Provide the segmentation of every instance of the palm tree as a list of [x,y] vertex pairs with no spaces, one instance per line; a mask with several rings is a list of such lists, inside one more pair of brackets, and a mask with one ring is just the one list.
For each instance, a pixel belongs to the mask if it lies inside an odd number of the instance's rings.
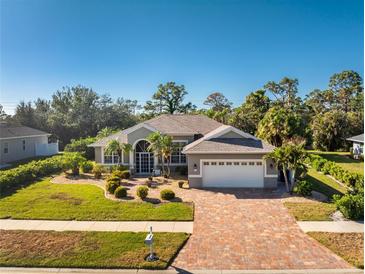
[[162,170],[163,172],[164,168],[164,162],[162,154],[162,134],[159,132],[154,132],[150,134],[146,138],[149,143],[148,150],[153,152],[161,162]]
[[[148,148],[149,150],[154,152],[161,161],[161,166],[162,172],[168,176],[170,175],[170,170],[169,165],[170,161],[170,157],[173,150],[173,145],[172,138],[173,137],[162,134],[159,132],[155,132],[150,134],[147,138],[147,140],[150,144]],[[167,164],[167,172],[165,172],[165,168],[164,164],[166,160]]]
[[124,143],[120,143],[119,141],[114,139],[114,140],[109,141],[105,148],[105,152],[109,153],[107,154],[117,153],[117,154],[119,157],[119,159],[122,159],[122,154],[123,152],[128,153],[132,150],[132,146],[129,144]]
[[[283,170],[284,177],[287,191],[288,192],[292,191],[295,185],[295,176],[296,172],[299,168],[306,169],[304,162],[307,155],[304,149],[304,144],[300,144],[298,145],[292,142],[289,142],[280,147],[276,148],[270,153],[265,156],[265,159],[272,159],[275,163],[277,168]],[[286,170],[290,170],[292,175],[289,181]]]
[[170,162],[171,154],[174,148],[171,136],[163,135],[162,134],[161,143],[161,150],[162,156],[167,163],[167,172],[166,174],[168,178],[170,175],[170,168],[169,166]]

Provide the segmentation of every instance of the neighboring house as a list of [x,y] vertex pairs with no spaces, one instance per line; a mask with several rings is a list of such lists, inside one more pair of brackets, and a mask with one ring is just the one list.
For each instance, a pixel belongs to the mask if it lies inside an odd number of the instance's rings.
[[364,134],[360,134],[360,135],[355,136],[345,139],[348,141],[352,142],[353,146],[352,147],[352,152],[355,158],[358,158],[359,155],[363,155],[364,138]]
[[[147,175],[160,168],[160,164],[156,156],[148,150],[149,143],[146,139],[150,133],[158,131],[164,134],[172,136],[176,147],[170,158],[170,167],[175,168],[181,166],[188,168],[188,179],[191,187],[241,187],[264,188],[275,188],[277,184],[277,171],[272,161],[263,159],[264,155],[272,151],[274,147],[251,135],[231,126],[224,125],[203,115],[189,115],[181,114],[171,115],[165,114],[141,123],[100,140],[90,145],[95,148],[95,161],[102,164],[121,164],[129,166],[130,170],[137,175]],[[123,153],[121,160],[117,154],[106,155],[104,149],[109,141],[114,139],[132,145],[133,150],[128,153]]]
[[0,164],[4,164],[27,158],[39,156],[52,155],[58,153],[58,143],[49,143],[48,138],[51,134],[35,129],[29,127],[23,126],[16,126],[10,125],[6,123],[1,123],[0,126]]

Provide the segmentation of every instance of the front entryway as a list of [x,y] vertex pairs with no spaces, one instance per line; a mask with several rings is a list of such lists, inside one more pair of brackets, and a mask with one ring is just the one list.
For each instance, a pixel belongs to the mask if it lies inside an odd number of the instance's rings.
[[153,172],[154,164],[154,157],[153,153],[148,150],[149,144],[146,140],[142,140],[137,143],[135,150],[135,165],[136,169],[135,170],[136,174],[150,174]]

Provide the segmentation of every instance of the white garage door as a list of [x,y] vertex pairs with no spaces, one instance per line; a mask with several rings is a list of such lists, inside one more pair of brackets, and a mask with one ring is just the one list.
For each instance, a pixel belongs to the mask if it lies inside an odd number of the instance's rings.
[[264,172],[263,165],[262,161],[255,160],[247,161],[243,161],[225,160],[221,161],[215,160],[206,160],[202,162],[202,175],[203,187],[221,187],[262,188],[264,185]]

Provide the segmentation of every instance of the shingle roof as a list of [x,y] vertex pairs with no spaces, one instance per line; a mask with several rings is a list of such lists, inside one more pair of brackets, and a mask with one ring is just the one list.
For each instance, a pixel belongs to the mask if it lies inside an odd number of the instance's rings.
[[40,130],[24,126],[14,126],[6,124],[2,124],[1,126],[0,124],[0,138],[13,138],[29,136],[46,135],[50,135],[50,134]]
[[275,147],[260,140],[256,140],[249,138],[214,138],[209,140],[205,140],[183,152],[187,154],[192,153],[243,153],[266,153],[271,152]]
[[222,124],[204,115],[175,114],[164,114],[149,120],[148,120],[143,123],[149,125],[162,133],[166,134],[175,135],[173,134],[180,135],[185,134],[187,135],[200,134],[204,135],[213,130],[221,126]]
[[94,143],[89,146],[105,146],[111,139],[116,139],[123,143],[127,142],[126,133],[127,132],[134,128],[138,128],[142,124],[150,127],[164,134],[173,135],[185,135],[190,136],[196,134],[200,134],[204,135],[213,130],[223,125],[222,124],[204,115],[176,114],[164,114],[159,116],[143,122],[132,127],[119,132],[105,138],[101,139]]
[[359,134],[361,135],[354,136],[346,139],[346,140],[351,141],[364,143],[364,134]]

